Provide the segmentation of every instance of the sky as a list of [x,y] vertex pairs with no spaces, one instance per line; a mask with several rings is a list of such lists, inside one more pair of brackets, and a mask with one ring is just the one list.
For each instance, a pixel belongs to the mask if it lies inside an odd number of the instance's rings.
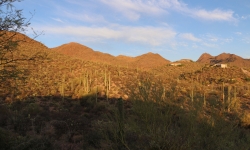
[[77,42],[98,51],[111,54],[115,56],[119,55],[136,56],[151,52],[159,54],[170,61],[174,61],[182,59],[191,59],[196,61],[202,53],[208,53],[214,56],[224,52],[238,55],[244,58],[250,58],[250,0],[25,0],[15,4],[15,7],[23,10],[23,15],[30,20],[31,25],[26,34],[31,37],[34,36],[31,27],[35,32],[44,33],[35,39],[50,48],[56,47],[71,42]]

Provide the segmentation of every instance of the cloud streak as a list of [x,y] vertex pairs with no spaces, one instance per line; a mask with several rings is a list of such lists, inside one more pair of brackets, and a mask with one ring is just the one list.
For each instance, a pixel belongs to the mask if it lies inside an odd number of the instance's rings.
[[59,18],[50,18],[53,20],[61,23],[65,23]]
[[174,30],[167,28],[161,27],[157,27],[159,28],[149,26],[147,27],[137,27],[127,26],[105,27],[97,27],[77,26],[73,26],[55,27],[48,26],[46,27],[38,27],[45,31],[45,33],[47,32],[51,34],[70,36],[74,37],[75,36],[79,37],[80,38],[85,38],[86,40],[91,39],[92,42],[95,38],[97,40],[95,41],[114,40],[119,40],[127,42],[132,42],[144,44],[154,46],[158,46],[163,44],[170,43],[175,39],[176,33]]
[[137,20],[140,18],[141,14],[154,15],[161,15],[165,13],[165,14],[171,10],[173,10],[188,16],[199,19],[211,21],[237,21],[237,20],[234,16],[234,12],[231,10],[222,10],[217,8],[212,10],[207,10],[199,8],[192,8],[188,7],[188,5],[178,0],[150,0],[146,1],[138,0],[101,0],[99,1],[109,6],[122,14],[131,20]]
[[184,39],[196,42],[199,42],[203,40],[200,39],[195,37],[193,34],[189,33],[183,33],[178,36]]
[[99,1],[109,6],[117,11],[121,13],[126,17],[131,20],[137,20],[140,18],[141,14],[153,15],[157,15],[161,14],[166,13],[166,10],[160,6],[160,5],[159,1],[151,0],[146,1],[138,0],[101,0]]
[[224,11],[219,9],[215,9],[211,11],[209,11],[202,9],[196,9],[192,10],[189,10],[183,11],[189,14],[191,16],[196,18],[200,18],[205,20],[218,21],[237,21],[237,19],[233,17],[234,12],[230,10]]
[[[76,2],[78,1],[73,1],[69,2],[67,1],[68,3],[66,4],[75,6],[75,9],[69,8],[71,7],[66,7],[62,5],[54,5],[54,9],[56,16],[60,16],[60,18],[64,18],[65,22],[69,23],[70,22],[74,22],[78,21],[86,23],[105,23],[107,22],[104,17],[100,14],[98,14],[94,12],[88,10],[83,6],[81,6],[81,5]],[[79,5],[80,5],[80,8],[82,9],[79,9]]]

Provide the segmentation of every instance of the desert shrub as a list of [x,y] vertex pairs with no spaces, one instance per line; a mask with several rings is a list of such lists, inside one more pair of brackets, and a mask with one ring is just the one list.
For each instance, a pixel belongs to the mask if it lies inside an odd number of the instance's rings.
[[94,130],[89,131],[87,135],[85,136],[85,140],[84,140],[85,142],[83,144],[83,148],[86,149],[92,147],[97,148],[101,148],[100,145],[100,143],[103,138],[102,134],[98,130],[92,129]]
[[48,118],[45,117],[41,115],[37,116],[37,117],[32,119],[31,122],[32,120],[32,126],[34,126],[34,131],[38,134],[39,134],[44,126],[45,126],[46,122],[47,120],[48,122]]
[[22,113],[25,117],[26,116],[30,118],[34,118],[35,117],[41,112],[42,108],[40,107],[41,106],[35,103],[29,103],[28,105],[23,108],[22,109]]
[[86,95],[80,98],[80,102],[79,100],[81,106],[91,108],[93,108],[95,103],[95,99],[94,95],[90,94]]
[[10,104],[10,108],[13,112],[13,110],[19,111],[23,110],[22,109],[26,104],[19,100],[18,100],[14,101],[14,102]]
[[0,105],[0,126],[6,126],[11,114],[7,107],[3,105]]
[[107,109],[104,103],[97,103],[90,112],[97,115],[101,115],[103,112],[104,114]]
[[246,112],[247,113],[244,113],[241,117],[241,125],[249,129],[250,129],[250,114]]
[[34,150],[32,149],[37,150],[53,150],[53,146],[51,142],[50,140],[49,142],[49,138],[43,137],[31,137],[25,136],[27,137],[18,137],[15,142],[14,140],[12,147],[11,145],[11,150]]
[[11,116],[11,124],[13,125],[14,131],[23,136],[26,136],[26,132],[29,131],[29,128],[31,124],[30,118],[29,120],[28,116],[24,116],[20,113],[19,113],[16,111],[14,111]]
[[56,138],[60,138],[63,134],[67,133],[69,130],[68,124],[64,121],[57,120],[53,120],[52,122],[51,120],[51,124],[54,128]]
[[0,148],[4,150],[10,149],[11,148],[11,144],[13,140],[11,137],[10,131],[9,133],[7,130],[6,130],[2,128],[0,128]]

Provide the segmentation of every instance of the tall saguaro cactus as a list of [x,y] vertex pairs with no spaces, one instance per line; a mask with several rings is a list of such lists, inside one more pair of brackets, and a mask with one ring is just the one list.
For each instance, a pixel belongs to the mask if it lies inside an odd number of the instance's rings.
[[125,146],[127,150],[128,149],[129,149],[126,144],[125,141],[125,135],[124,128],[125,130],[124,117],[124,107],[123,100],[124,99],[120,98],[118,100],[118,119],[117,117],[118,121],[118,133],[117,137],[118,135],[119,145],[119,149],[123,149],[121,148]]
[[108,85],[108,90],[110,90],[111,86],[111,76],[110,78],[111,73],[109,72]]
[[203,106],[206,107],[206,90],[204,88],[203,99]]
[[191,84],[192,88],[191,86],[191,91],[190,95],[192,103],[193,103],[194,99],[194,82],[192,78],[192,86]]
[[109,71],[108,76],[106,71],[105,69],[104,78],[104,85],[106,89],[106,95],[107,101],[109,96],[109,91],[111,88],[111,74]]
[[225,105],[226,107],[225,102],[225,90],[224,81],[222,84],[222,99],[223,103],[222,101],[223,105],[223,109],[225,109]]
[[62,78],[60,89],[60,93],[62,97],[63,102],[64,101],[65,91],[65,73]]
[[231,100],[231,86],[228,86],[228,97],[227,102],[228,108],[227,106],[228,113],[230,111],[231,103],[232,103]]
[[107,75],[106,70],[105,68],[104,77],[104,86],[108,85],[107,84]]

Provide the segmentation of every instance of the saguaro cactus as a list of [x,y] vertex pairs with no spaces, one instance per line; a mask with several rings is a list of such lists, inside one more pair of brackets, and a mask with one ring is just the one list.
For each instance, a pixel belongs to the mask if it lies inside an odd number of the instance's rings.
[[228,86],[228,97],[227,102],[228,108],[227,106],[228,113],[230,111],[231,103],[232,103],[231,100],[231,86]]
[[122,98],[119,98],[118,101],[118,119],[117,117],[118,121],[118,138],[120,142],[119,148],[120,147],[124,146],[122,145],[126,146],[124,139],[124,127],[125,129],[124,122],[124,107]]
[[107,74],[105,69],[104,76],[104,86],[108,85],[107,84],[107,75],[105,74]]
[[60,93],[62,97],[63,102],[64,101],[65,91],[65,75],[63,75],[60,88]]
[[225,110],[226,105],[225,102],[225,90],[224,81],[222,84],[222,97],[223,109]]
[[193,78],[192,80],[191,91],[190,95],[192,103],[193,103],[194,99],[194,87]]
[[203,99],[203,106],[206,107],[206,92],[204,88]]
[[109,72],[108,85],[108,90],[110,90],[111,86],[111,76],[110,78],[111,73]]

